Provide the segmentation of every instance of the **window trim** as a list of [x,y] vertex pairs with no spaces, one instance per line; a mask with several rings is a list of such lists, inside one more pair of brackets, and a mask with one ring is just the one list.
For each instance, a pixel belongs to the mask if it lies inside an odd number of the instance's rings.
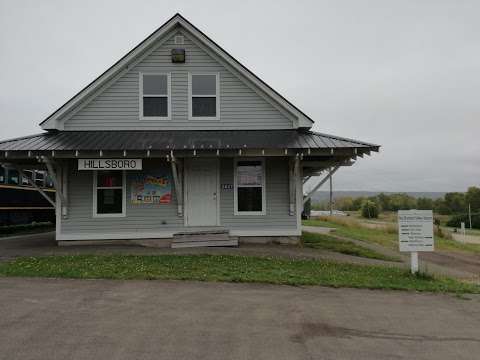
[[[93,171],[92,170],[93,176],[93,218],[99,218],[122,217],[126,217],[126,170],[116,170],[122,172],[122,213],[107,213],[105,214],[101,213],[97,213],[97,192],[98,188],[97,185],[98,179],[97,175],[98,171],[97,170]],[[118,189],[121,187],[108,187],[114,189]],[[105,186],[100,188],[107,189]]]
[[[220,72],[189,72],[188,75],[188,120],[220,120]],[[216,100],[216,117],[206,116],[192,116],[193,110],[193,103],[192,98],[193,96],[198,97],[214,97],[211,95],[192,95],[192,75],[215,75],[216,79],[216,92],[215,96]]]
[[[171,120],[172,116],[171,95],[171,73],[159,72],[139,72],[139,119],[142,121],[150,121],[167,120]],[[167,76],[167,116],[144,116],[143,101],[143,97],[165,97],[165,95],[143,95],[143,77],[146,75],[163,75]]]
[[[251,215],[255,215],[266,216],[266,177],[265,158],[250,158],[244,157],[240,158],[236,157],[234,160],[234,165],[233,169],[234,173],[234,216]],[[262,175],[262,211],[238,211],[238,191],[237,170],[238,162],[242,161],[260,161],[262,165],[263,174]],[[259,187],[257,186],[239,186],[242,187]]]

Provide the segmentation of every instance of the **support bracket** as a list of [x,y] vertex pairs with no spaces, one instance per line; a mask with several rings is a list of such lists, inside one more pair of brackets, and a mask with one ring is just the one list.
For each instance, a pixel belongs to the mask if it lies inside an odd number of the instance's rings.
[[[67,205],[66,186],[66,181],[62,185],[59,181],[58,174],[54,169],[55,165],[51,159],[45,156],[42,156],[41,159],[45,164],[47,168],[48,173],[53,183],[57,193],[59,195],[60,203],[62,211],[62,216],[67,217]],[[66,175],[65,173],[62,179],[66,180]]]
[[342,164],[338,164],[333,168],[331,172],[330,172],[321,180],[319,182],[304,198],[303,200],[303,204],[305,204],[311,197],[325,182],[329,180],[332,175],[339,169]]

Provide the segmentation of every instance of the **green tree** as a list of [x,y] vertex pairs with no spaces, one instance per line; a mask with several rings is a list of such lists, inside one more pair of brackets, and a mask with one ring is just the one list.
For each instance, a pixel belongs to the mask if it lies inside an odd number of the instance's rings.
[[442,215],[446,215],[450,214],[450,211],[445,202],[444,198],[438,198],[433,201],[433,208],[434,212]]
[[429,210],[434,208],[433,204],[433,200],[429,198],[421,197],[417,199],[417,204],[416,208],[420,210]]
[[465,194],[463,193],[456,192],[446,193],[444,199],[446,207],[448,208],[449,214],[463,213],[466,212],[466,207]]
[[379,205],[375,202],[371,200],[365,200],[362,205],[361,209],[361,213],[362,217],[369,218],[378,218],[379,212]]
[[398,194],[394,194],[390,195],[390,209],[387,209],[392,211],[405,210],[412,209],[416,208],[416,199],[411,196],[408,195],[403,193],[396,193]]
[[353,210],[356,211],[360,210],[365,199],[364,197],[358,197],[354,199],[353,200]]
[[391,210],[390,197],[389,195],[382,193],[380,193],[377,197],[379,205],[380,205],[381,209],[385,211],[389,211]]
[[466,206],[468,207],[468,204],[470,204],[472,212],[475,211],[480,211],[480,189],[479,187],[471,186],[473,187],[469,187],[465,197]]

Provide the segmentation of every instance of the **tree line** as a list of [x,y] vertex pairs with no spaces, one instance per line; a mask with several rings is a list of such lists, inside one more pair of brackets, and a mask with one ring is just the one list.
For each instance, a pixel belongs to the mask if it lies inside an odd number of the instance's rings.
[[[366,217],[377,217],[381,211],[393,211],[413,209],[424,210],[433,210],[435,214],[447,215],[451,215],[451,226],[458,226],[456,224],[467,220],[469,207],[470,205],[472,216],[472,222],[478,223],[480,228],[480,187],[473,186],[468,188],[467,192],[450,192],[445,194],[444,197],[433,199],[425,197],[414,197],[404,193],[387,194],[383,193],[374,196],[364,197],[344,197],[335,199],[334,208],[338,210],[347,211],[361,211],[362,215]],[[329,206],[328,201],[323,202],[312,205],[312,208],[322,210],[328,210]]]

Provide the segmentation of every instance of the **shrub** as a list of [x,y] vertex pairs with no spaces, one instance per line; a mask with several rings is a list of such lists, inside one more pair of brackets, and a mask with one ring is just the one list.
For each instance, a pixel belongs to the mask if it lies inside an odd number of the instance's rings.
[[378,204],[373,201],[369,200],[366,200],[362,205],[361,209],[361,213],[362,217],[370,219],[373,218],[378,218],[379,212],[379,208]]
[[[461,222],[465,222],[466,227],[469,227],[469,219],[468,214],[460,214],[462,215],[457,215],[453,216],[448,220],[447,225],[448,226],[453,227],[460,228],[461,224]],[[480,229],[480,213],[472,213],[471,218],[472,216],[472,227],[476,229]]]

